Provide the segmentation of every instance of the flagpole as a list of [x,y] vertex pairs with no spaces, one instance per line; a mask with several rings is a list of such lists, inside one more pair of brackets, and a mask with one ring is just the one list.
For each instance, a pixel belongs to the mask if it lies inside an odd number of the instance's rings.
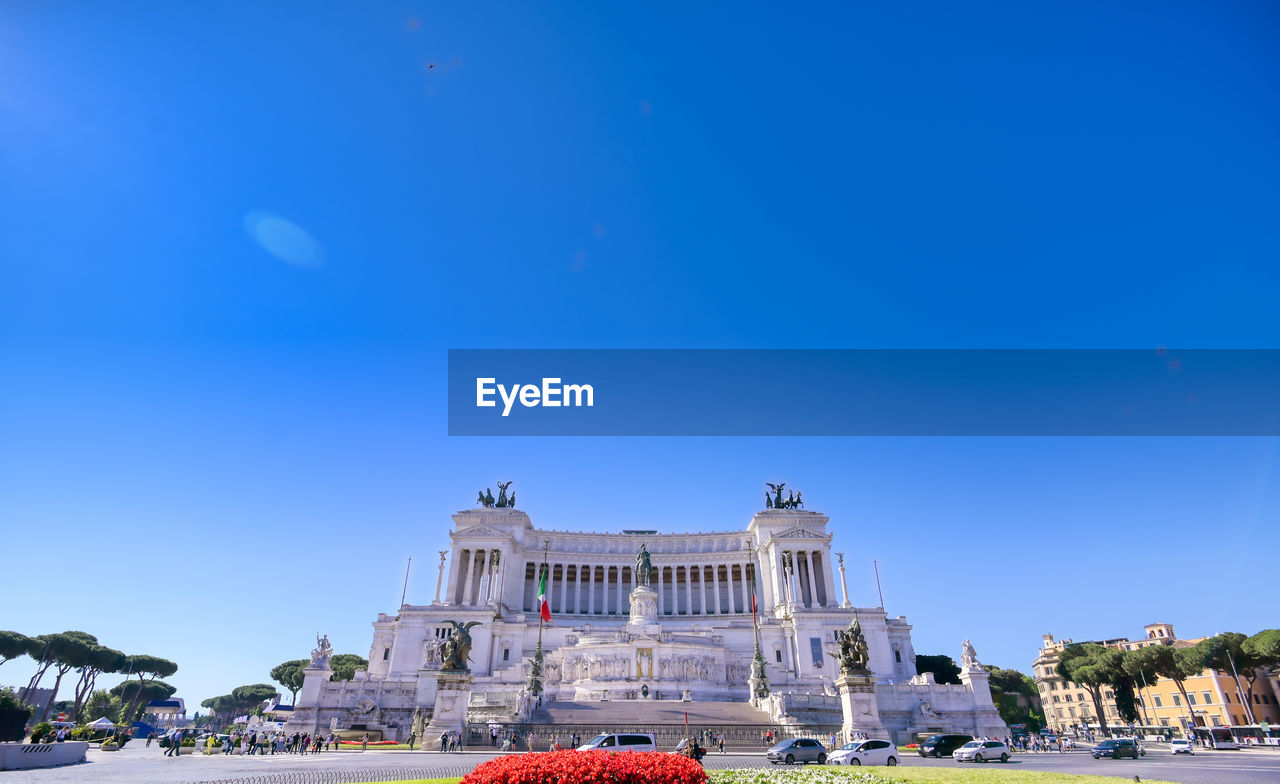
[[[542,579],[547,578],[548,562],[549,540],[544,540],[544,560],[542,566]],[[539,607],[539,630],[537,646],[538,656],[541,660],[542,643],[543,615]]]
[[[530,694],[539,699],[543,689],[541,681],[543,658],[544,660],[542,642],[544,619],[541,606],[538,613],[539,619],[537,646],[531,666],[531,670],[527,688]],[[547,556],[549,549],[550,540],[544,540],[544,558],[540,580],[540,587],[545,584],[548,567],[548,561]],[[547,601],[546,595],[543,594],[540,604]]]

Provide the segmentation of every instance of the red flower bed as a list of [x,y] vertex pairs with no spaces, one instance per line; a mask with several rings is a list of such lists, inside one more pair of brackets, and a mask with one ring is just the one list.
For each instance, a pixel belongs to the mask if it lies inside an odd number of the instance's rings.
[[[397,745],[397,741],[384,740],[382,741],[371,741],[366,745],[373,746]],[[345,745],[358,746],[363,745],[361,741],[340,740],[340,745]]]
[[707,776],[700,764],[683,756],[659,752],[637,752],[613,753],[602,751],[581,752],[567,750],[555,752],[508,755],[481,764],[462,779],[462,784],[707,784]]

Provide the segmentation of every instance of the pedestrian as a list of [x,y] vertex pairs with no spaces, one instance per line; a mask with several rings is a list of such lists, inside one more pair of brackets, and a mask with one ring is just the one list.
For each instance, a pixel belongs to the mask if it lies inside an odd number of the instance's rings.
[[412,751],[414,750],[414,745],[416,741],[416,734],[413,732],[411,732],[408,738],[408,742],[409,750]]
[[169,747],[165,750],[164,755],[178,757],[183,733],[181,729],[176,729],[169,735]]
[[147,735],[146,741],[147,739],[146,746],[149,748],[153,739],[156,737],[156,733],[153,731]]
[[361,750],[362,752],[366,751],[369,738],[368,732],[362,736],[361,743]]
[[448,737],[449,737],[447,732],[442,732],[439,737],[439,744],[440,742],[439,752],[443,753],[447,751]]
[[724,732],[719,733],[717,738],[719,750],[722,755],[726,754],[725,749],[725,741]]

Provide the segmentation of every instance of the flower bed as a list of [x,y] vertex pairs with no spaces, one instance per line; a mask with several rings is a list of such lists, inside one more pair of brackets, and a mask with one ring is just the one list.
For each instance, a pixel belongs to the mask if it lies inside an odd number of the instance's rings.
[[[371,747],[378,746],[388,746],[403,745],[391,740],[382,740],[378,741],[370,741],[366,744]],[[341,740],[339,745],[357,746],[361,746],[363,741],[355,740]]]
[[603,751],[582,752],[566,750],[554,752],[504,756],[481,764],[461,780],[463,784],[707,784],[707,774],[698,763],[680,755],[658,752],[611,753]]

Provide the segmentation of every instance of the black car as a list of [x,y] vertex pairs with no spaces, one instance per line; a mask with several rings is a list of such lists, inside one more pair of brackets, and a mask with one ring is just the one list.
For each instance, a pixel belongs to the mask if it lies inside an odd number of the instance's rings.
[[1145,751],[1140,748],[1137,742],[1131,739],[1125,738],[1123,739],[1111,739],[1105,740],[1095,746],[1091,752],[1092,756],[1096,759],[1107,757],[1114,759],[1119,759],[1125,757],[1130,757],[1136,760],[1141,755],[1145,755]]
[[973,740],[972,736],[960,734],[942,734],[931,736],[919,744],[918,752],[921,757],[950,757],[953,751]]

